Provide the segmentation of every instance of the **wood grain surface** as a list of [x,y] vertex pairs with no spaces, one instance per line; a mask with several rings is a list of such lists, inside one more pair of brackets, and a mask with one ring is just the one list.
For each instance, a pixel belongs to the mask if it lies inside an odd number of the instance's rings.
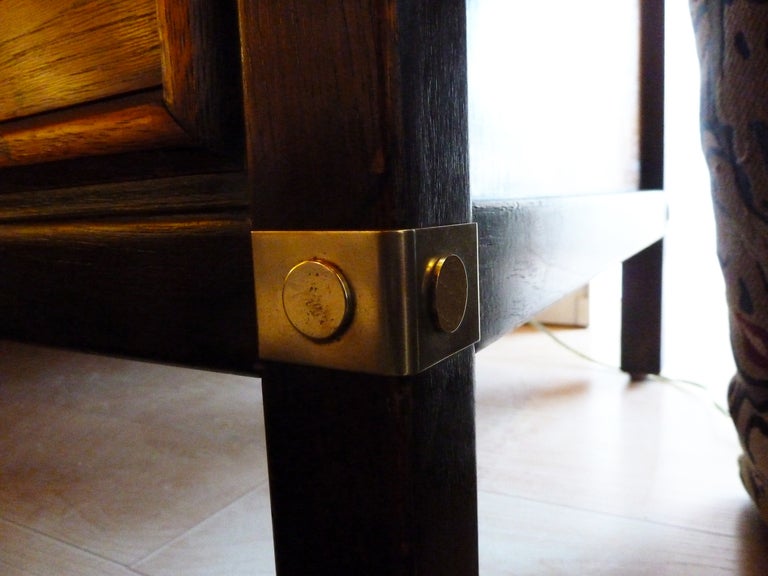
[[180,214],[248,210],[246,175],[242,172],[227,173],[171,178],[160,178],[76,187],[58,188],[54,190],[27,190],[3,193],[0,205],[0,223],[29,223],[55,220],[109,218],[146,215],[153,216],[160,214]]
[[231,157],[242,153],[241,81],[235,0],[216,2],[170,0],[133,2],[122,0],[106,2],[58,0],[42,11],[36,4],[14,0],[2,5],[3,26],[0,32],[0,168],[40,164],[158,149],[195,148]]
[[[252,214],[255,229],[359,229],[403,228],[466,222],[470,219],[467,152],[465,10],[463,1],[359,0],[341,3],[329,0],[241,1],[248,153],[253,195]],[[469,349],[414,377],[392,378],[282,364],[266,366],[263,383],[277,572],[284,575],[323,574],[406,575],[410,574],[477,574],[477,512],[474,441],[473,352]]]
[[[487,346],[504,333],[520,325],[551,304],[587,283],[599,273],[619,263],[656,241],[664,234],[667,218],[667,208],[663,192],[644,191],[629,193],[603,194],[474,202],[473,217],[478,224],[481,309],[481,340],[477,349]],[[627,321],[631,329],[633,317]]]
[[229,150],[241,144],[242,125],[240,55],[238,36],[237,6],[235,0],[218,0],[214,2],[195,0],[157,0],[163,76],[163,99],[171,115],[198,144],[207,148]]
[[[378,0],[239,0],[250,198],[243,203],[222,189],[231,181],[200,178],[141,186],[127,183],[144,177],[173,176],[174,170],[213,173],[217,169],[191,155],[170,166],[173,156],[155,146],[195,145],[194,153],[217,147],[219,121],[226,126],[244,106],[229,87],[207,101],[205,91],[240,78],[227,46],[210,61],[197,60],[213,46],[238,40],[197,1],[183,7],[163,0],[156,24],[162,47],[154,63],[163,62],[160,82],[148,89],[121,89],[120,94],[152,96],[151,111],[165,110],[176,125],[187,140],[164,143],[157,133],[140,150],[111,148],[101,159],[41,154],[44,165],[13,166],[0,174],[13,176],[0,237],[0,336],[224,370],[252,372],[258,358],[249,229],[321,229],[405,228],[470,222],[467,108],[466,14],[464,1]],[[280,574],[474,574],[478,572],[474,378],[474,352],[470,347],[416,377],[390,378],[282,364],[264,366],[263,388],[277,567]],[[574,250],[573,237],[592,224],[556,202],[543,202],[495,212],[503,217],[488,228],[492,241],[486,266],[499,281],[496,296],[515,289],[510,281],[536,257],[525,307],[542,300],[538,274],[552,270],[580,275],[607,254],[619,256],[614,245],[599,257]],[[658,237],[637,212],[632,214],[640,236],[620,231],[628,254]],[[66,141],[60,113],[41,111],[38,115],[6,122],[6,129],[19,121],[61,130],[52,143]],[[511,299],[499,297],[489,315],[507,321]],[[83,122],[92,106],[109,106],[108,100],[77,107],[66,105]],[[591,234],[588,249],[603,250],[611,234]],[[107,197],[123,189],[127,197],[110,212]],[[31,190],[42,208],[38,215],[22,196]],[[174,195],[191,189],[193,198],[173,208]],[[68,172],[58,181],[45,170],[53,165]],[[98,201],[100,176],[113,183]],[[223,143],[231,146],[238,133],[225,129]],[[74,204],[64,209],[52,206],[69,198]],[[81,154],[98,152],[90,141]],[[147,198],[155,192],[160,198],[154,206]],[[608,223],[616,211],[602,213]],[[64,183],[65,190],[44,191]],[[35,142],[47,142],[40,131]]]
[[248,218],[244,212],[237,213],[94,220],[0,226],[0,318],[0,337],[19,339],[205,367],[252,372],[256,354],[255,318]]
[[73,108],[0,125],[0,167],[18,166],[104,155],[141,150],[188,145],[194,143],[189,135],[177,124],[164,105],[161,91],[155,90],[141,95],[125,97],[87,106]]
[[0,80],[0,121],[27,116],[161,85],[160,37],[158,31],[155,0],[50,0],[43,3],[20,0],[4,0],[0,9]]

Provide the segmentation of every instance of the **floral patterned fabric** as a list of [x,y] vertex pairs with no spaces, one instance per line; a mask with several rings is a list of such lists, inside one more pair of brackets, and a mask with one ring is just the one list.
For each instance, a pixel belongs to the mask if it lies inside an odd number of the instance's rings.
[[701,126],[703,146],[710,170],[718,240],[718,255],[726,283],[732,346],[737,368],[729,390],[729,406],[744,452],[740,462],[742,481],[764,518],[768,522],[768,0],[689,0],[696,34],[702,74]]

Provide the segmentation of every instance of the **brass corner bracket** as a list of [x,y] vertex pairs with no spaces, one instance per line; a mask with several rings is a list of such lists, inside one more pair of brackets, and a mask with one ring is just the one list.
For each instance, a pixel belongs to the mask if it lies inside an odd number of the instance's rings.
[[377,231],[252,231],[252,240],[260,359],[384,375],[409,375],[419,373],[480,339],[479,315],[477,225],[471,223],[429,228]]

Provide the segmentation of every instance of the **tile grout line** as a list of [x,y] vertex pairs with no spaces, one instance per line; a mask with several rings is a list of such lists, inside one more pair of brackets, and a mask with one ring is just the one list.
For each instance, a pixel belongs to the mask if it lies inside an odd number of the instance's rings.
[[[269,481],[265,480],[250,487],[243,493],[236,497],[231,501],[180,534],[172,538],[147,554],[143,557],[130,563],[127,567],[133,571],[137,571],[138,567],[164,552],[178,542],[182,540],[218,516],[223,514],[263,486]],[[147,576],[145,573],[141,572],[142,576]]]
[[[0,517],[0,521],[9,525],[16,529],[33,535],[40,538],[53,542],[66,548],[110,564],[116,567],[123,568],[140,576],[148,576],[135,571],[132,567],[72,543],[63,540],[55,536],[46,533],[32,527],[4,517]],[[21,567],[20,570],[29,571],[29,568]]]
[[592,509],[591,508],[544,500],[501,492],[497,490],[482,489],[478,489],[478,495],[484,493],[489,495],[502,497],[556,508],[560,508],[581,513],[632,522],[636,522],[656,526],[733,539],[737,539],[739,537],[729,532],[720,532],[692,526],[688,526],[646,518]]

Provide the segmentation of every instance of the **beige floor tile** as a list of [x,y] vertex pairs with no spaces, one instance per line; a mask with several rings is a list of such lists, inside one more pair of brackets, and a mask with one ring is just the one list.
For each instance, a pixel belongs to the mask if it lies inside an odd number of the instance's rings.
[[136,576],[135,572],[111,562],[52,539],[0,520],[0,575],[7,576]]
[[[120,563],[145,576],[273,574],[262,413],[257,380],[0,343],[0,518],[8,519],[0,536],[0,576],[51,574],[47,562],[60,556],[71,574],[131,574]],[[768,530],[760,523],[738,480],[734,461],[739,450],[731,424],[701,394],[658,382],[630,384],[624,374],[588,363],[561,348],[541,333],[525,331],[505,338],[478,356],[476,389],[481,561],[484,576],[514,574],[739,574],[754,576],[768,573]],[[592,331],[562,331],[558,334],[586,350],[599,335]]]
[[[649,382],[630,384],[624,374],[593,366],[535,337],[528,340],[512,338],[499,343],[499,350],[478,361],[477,416],[479,489],[633,518],[645,519],[731,535],[747,498],[738,478],[736,460],[739,453],[738,441],[729,420],[713,408],[707,396],[665,383]],[[536,351],[526,349],[532,343]],[[539,361],[534,354],[544,354]]]
[[[739,539],[733,536],[719,535],[607,514],[599,514],[572,508],[482,492],[479,496],[480,532],[480,563],[482,576],[530,575],[534,576],[583,574],[613,576],[656,576],[665,575],[688,576],[728,575],[736,573],[755,575],[764,574],[768,564],[764,554],[749,559]],[[741,561],[748,562],[752,571],[738,571]]]
[[136,565],[135,569],[148,576],[176,576],[180,574],[187,576],[252,576],[275,573],[274,558],[268,489],[268,485],[263,485],[207,520],[190,532]]
[[4,576],[31,576],[30,573],[14,567],[6,563],[0,559],[0,573]]
[[264,449],[258,440],[263,424],[258,380],[101,357],[38,349],[4,342],[0,347],[0,455],[0,517],[124,564],[139,560],[266,481]]

